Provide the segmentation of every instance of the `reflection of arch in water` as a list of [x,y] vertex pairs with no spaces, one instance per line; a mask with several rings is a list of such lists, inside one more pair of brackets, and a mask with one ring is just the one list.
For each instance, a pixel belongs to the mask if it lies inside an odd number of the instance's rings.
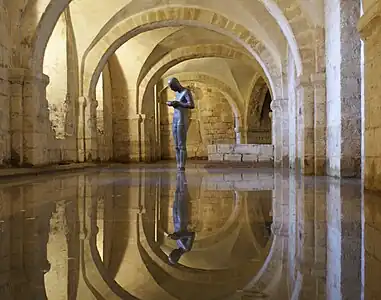
[[[243,287],[253,278],[253,274],[262,267],[262,260],[260,259],[247,263],[245,267],[240,266],[234,269],[229,269],[208,271],[195,268],[190,268],[186,266],[182,265],[175,268],[167,264],[167,256],[161,250],[158,244],[155,244],[151,238],[147,238],[146,232],[153,232],[148,227],[152,224],[143,215],[141,219],[142,224],[140,240],[142,247],[142,255],[146,259],[145,264],[148,266],[156,265],[152,269],[152,276],[160,278],[167,277],[176,288],[174,291],[168,286],[168,292],[175,296],[180,289],[185,295],[185,288],[193,286],[189,292],[192,296],[192,290],[201,288],[194,285],[209,282],[205,288],[212,294],[211,287],[214,283],[219,283],[220,287],[214,292],[219,293],[219,297],[229,294],[232,295],[239,287]],[[243,204],[241,196],[237,197],[239,205],[235,205],[235,212],[230,216],[228,224],[225,224],[224,229],[232,231],[236,228],[241,232],[242,230],[239,217],[242,217],[242,212]],[[272,239],[267,243],[265,251],[269,250],[271,245]],[[217,233],[226,238],[228,231]],[[177,284],[173,283],[174,278],[182,281]],[[225,292],[221,290],[221,283],[226,288]],[[232,274],[235,274],[235,282],[232,281]],[[184,281],[188,281],[187,285],[183,289]],[[209,294],[205,299],[209,299],[212,295]],[[218,296],[214,293],[213,298]],[[149,206],[146,211],[150,211]],[[238,196],[238,192],[234,192]],[[197,298],[201,297],[199,294]],[[250,226],[248,229],[251,230]]]
[[[186,299],[203,299],[207,300],[222,297],[233,294],[240,287],[244,286],[252,277],[254,272],[261,267],[261,262],[255,261],[249,262],[246,269],[239,268],[233,269],[208,271],[187,267],[181,265],[174,267],[166,263],[167,257],[158,246],[152,248],[144,236],[143,221],[141,217],[140,226],[140,233],[138,241],[141,253],[144,263],[147,267],[156,281],[171,295],[176,298]],[[171,283],[167,285],[164,283]]]
[[82,226],[83,233],[86,237],[82,239],[80,244],[81,262],[83,278],[87,286],[96,298],[102,300],[108,300],[133,299],[137,299],[122,288],[120,286],[109,274],[103,263],[97,247],[97,235],[98,231],[96,218],[97,214],[97,197],[85,196],[84,199],[91,200],[91,213],[85,213],[86,207],[82,207],[83,213]]
[[[267,268],[273,269],[274,262],[271,261],[274,256],[274,252],[280,252],[275,249],[277,242],[275,237],[269,254],[264,265],[261,261],[253,261],[247,264],[245,268],[240,267],[234,270],[230,269],[229,270],[205,271],[182,266],[174,267],[167,264],[167,257],[160,249],[157,245],[153,245],[149,243],[151,239],[147,239],[145,227],[146,223],[145,217],[137,212],[138,218],[137,226],[136,230],[137,234],[137,246],[141,260],[140,264],[147,269],[160,288],[171,296],[184,298],[185,293],[192,295],[192,291],[203,291],[208,290],[210,294],[204,296],[196,295],[200,299],[210,299],[211,294],[217,293],[212,297],[223,297],[234,294],[236,290],[246,285],[257,271],[261,270],[252,282],[256,288],[260,284],[267,273],[274,275],[274,271],[268,272]],[[99,299],[137,299],[131,295],[109,276],[107,269],[103,265],[96,243],[96,234],[97,232],[96,219],[86,216],[85,224],[91,224],[88,237],[81,241],[81,245],[83,269],[84,276],[87,280],[87,285]],[[96,218],[96,213],[97,207],[96,202],[93,198],[92,211],[91,216]],[[232,219],[236,219],[239,214],[235,213]],[[242,205],[239,205],[239,210],[242,211]],[[165,282],[171,283],[166,286]],[[271,241],[267,244],[271,246]]]

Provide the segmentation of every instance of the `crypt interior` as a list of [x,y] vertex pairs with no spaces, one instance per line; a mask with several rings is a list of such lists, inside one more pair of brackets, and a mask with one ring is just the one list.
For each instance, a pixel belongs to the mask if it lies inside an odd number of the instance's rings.
[[[381,0],[0,0],[0,300],[115,300],[119,299],[168,300],[330,299],[381,300],[381,179]],[[174,76],[194,95],[195,107],[190,113],[187,142],[188,160],[185,173],[176,171],[174,145],[171,129],[173,110],[165,104],[175,96],[166,83]],[[170,238],[178,218],[186,223],[186,239],[191,242],[176,264],[169,260],[181,241]],[[37,170],[33,176],[23,174],[24,170]],[[39,170],[57,170],[44,175]]]

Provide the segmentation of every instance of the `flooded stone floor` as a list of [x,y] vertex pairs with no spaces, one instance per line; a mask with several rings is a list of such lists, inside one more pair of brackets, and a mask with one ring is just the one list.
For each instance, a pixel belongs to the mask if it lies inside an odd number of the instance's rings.
[[359,181],[328,178],[301,177],[288,173],[281,174],[271,169],[207,168],[201,163],[191,163],[185,173],[177,173],[173,164],[161,163],[148,165],[128,165],[94,169],[70,174],[44,175],[5,181],[0,184],[0,299],[56,300],[119,299],[166,300],[179,299],[183,300],[316,299],[381,299],[381,195],[363,194]]

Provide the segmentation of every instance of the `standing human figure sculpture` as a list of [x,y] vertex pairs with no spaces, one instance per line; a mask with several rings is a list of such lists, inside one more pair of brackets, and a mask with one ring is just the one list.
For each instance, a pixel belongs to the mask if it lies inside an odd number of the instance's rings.
[[181,171],[185,171],[185,168],[187,156],[187,150],[186,146],[187,138],[188,124],[189,110],[195,108],[193,97],[189,89],[183,87],[180,83],[177,78],[171,78],[168,82],[169,88],[177,94],[175,100],[167,102],[167,105],[174,108],[172,131],[173,136],[175,145],[176,155],[177,168]]

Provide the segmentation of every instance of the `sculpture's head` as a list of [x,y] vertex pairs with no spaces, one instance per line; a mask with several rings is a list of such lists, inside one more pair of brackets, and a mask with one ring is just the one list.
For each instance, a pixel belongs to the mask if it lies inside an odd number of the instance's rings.
[[168,82],[168,87],[169,85],[170,89],[176,92],[181,92],[183,89],[180,83],[177,78],[170,78]]
[[179,249],[174,249],[169,255],[168,257],[169,263],[173,265],[177,264],[184,252],[182,249],[178,248]]

